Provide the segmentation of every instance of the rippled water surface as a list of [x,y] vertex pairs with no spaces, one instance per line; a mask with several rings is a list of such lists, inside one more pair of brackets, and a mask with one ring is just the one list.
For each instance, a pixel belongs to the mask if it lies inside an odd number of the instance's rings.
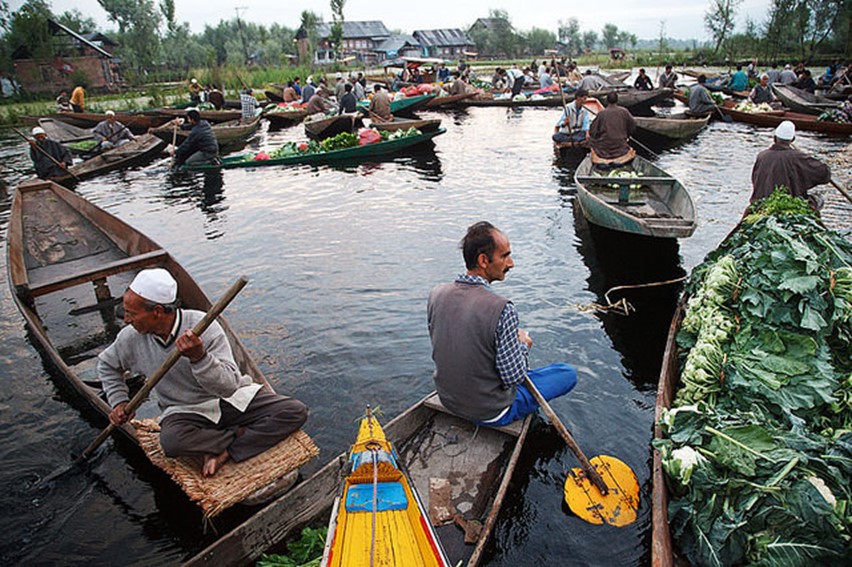
[[[693,236],[678,243],[626,238],[587,225],[575,201],[574,163],[555,160],[549,137],[558,109],[474,109],[441,114],[448,132],[413,156],[342,168],[308,167],[231,170],[215,175],[169,173],[167,160],[80,183],[77,192],[144,232],[171,252],[210,296],[217,297],[241,273],[252,280],[227,314],[275,388],[308,402],[312,414],[306,428],[322,450],[309,472],[348,447],[366,404],[380,405],[387,421],[432,390],[430,347],[425,321],[425,302],[430,287],[463,271],[458,242],[468,224],[487,218],[510,236],[516,267],[495,291],[512,299],[535,342],[530,358],[534,367],[563,360],[579,367],[578,388],[552,405],[588,455],[615,455],[635,470],[643,490],[638,522],[625,528],[591,526],[572,515],[561,499],[566,470],[578,465],[557,434],[541,419],[530,435],[495,532],[487,565],[640,565],[649,562],[651,435],[655,389],[665,335],[678,290],[677,286],[615,292],[610,299],[626,296],[637,311],[629,317],[589,312],[586,306],[605,303],[610,287],[678,278],[698,263],[734,225],[750,195],[750,170],[757,152],[770,144],[771,130],[716,122],[692,141],[652,158],[686,185],[696,203],[700,225]],[[174,564],[187,559],[216,538],[202,530],[200,513],[163,473],[148,464],[134,447],[112,442],[89,467],[37,489],[35,480],[65,465],[89,443],[104,425],[63,389],[61,379],[48,372],[27,334],[5,280],[0,286],[0,461],[1,555],[3,564]],[[0,152],[6,177],[13,185],[29,165],[22,143],[11,133],[0,133]],[[802,132],[798,145],[815,153],[834,151],[841,143]],[[303,136],[299,126],[280,132],[263,132],[251,143],[254,148]],[[222,534],[252,512],[240,508],[215,521]],[[11,198],[0,199],[0,236],[4,241]]]

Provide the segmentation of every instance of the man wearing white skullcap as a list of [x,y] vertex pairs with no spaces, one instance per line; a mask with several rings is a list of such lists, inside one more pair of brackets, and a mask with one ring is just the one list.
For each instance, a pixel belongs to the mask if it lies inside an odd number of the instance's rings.
[[123,124],[117,121],[115,116],[115,112],[108,109],[105,113],[105,119],[97,124],[93,130],[93,136],[98,145],[99,150],[104,150],[123,145],[134,140],[135,138],[131,131]]
[[808,199],[812,207],[817,208],[819,204],[816,198],[808,194],[809,188],[830,182],[831,174],[828,166],[815,158],[807,155],[792,146],[796,131],[794,123],[788,120],[780,123],[775,130],[774,143],[770,148],[761,152],[756,159],[752,172],[753,191],[750,203],[770,196],[777,186],[785,186],[793,196]]
[[178,307],[178,285],[167,269],[155,268],[139,271],[123,297],[125,327],[119,332],[114,342],[99,355],[97,369],[108,402],[112,408],[109,418],[114,425],[121,425],[134,417],[125,410],[130,398],[125,374],[153,376],[174,348],[182,355],[154,389],[162,413],[160,443],[166,457],[198,456],[203,458],[203,475],[212,476],[230,459],[239,462],[261,453],[299,429],[308,417],[307,407],[296,399],[280,395],[256,382],[241,372],[234,359],[227,337],[215,320],[200,338],[191,330],[204,316],[203,312]]
[[48,139],[44,129],[37,126],[32,129],[33,139],[28,140],[30,144],[30,155],[38,177],[42,179],[67,176],[66,168],[73,163],[73,157],[69,149],[58,142]]

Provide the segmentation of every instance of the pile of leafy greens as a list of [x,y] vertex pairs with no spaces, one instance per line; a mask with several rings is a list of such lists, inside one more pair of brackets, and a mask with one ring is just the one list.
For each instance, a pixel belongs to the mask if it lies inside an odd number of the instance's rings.
[[682,553],[695,565],[846,565],[852,555],[852,308],[852,244],[836,233],[827,230],[809,214],[753,214],[694,270],[686,291],[690,297],[677,340],[681,353],[681,385],[671,409],[662,413],[661,424],[666,437],[653,443],[662,456],[671,496],[669,517],[672,534]]
[[256,567],[318,567],[321,562],[328,528],[316,528],[306,527],[302,530],[300,539],[288,544],[287,548],[290,555],[272,554],[263,554],[260,560],[256,562]]

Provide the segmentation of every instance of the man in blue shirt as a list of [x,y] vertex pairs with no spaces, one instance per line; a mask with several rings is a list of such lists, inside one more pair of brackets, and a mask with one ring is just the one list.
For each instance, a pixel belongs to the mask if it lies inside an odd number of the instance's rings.
[[728,83],[728,86],[731,91],[743,91],[747,89],[748,83],[748,77],[746,73],[742,70],[742,65],[738,65],[737,70],[731,77]]
[[554,126],[554,133],[552,137],[553,141],[557,143],[565,143],[570,141],[577,142],[581,142],[587,140],[589,136],[590,120],[590,111],[583,106],[587,99],[587,92],[581,88],[576,91],[574,100],[566,106],[560,118]]
[[527,376],[547,400],[567,394],[576,384],[578,377],[574,368],[562,362],[533,370],[529,370],[528,357],[533,341],[529,334],[519,327],[518,315],[512,302],[493,293],[490,286],[493,281],[501,281],[514,265],[508,238],[491,224],[483,221],[470,226],[461,244],[467,271],[452,282],[437,285],[430,293],[427,309],[428,325],[436,368],[434,377],[438,394],[444,406],[452,412],[475,423],[494,427],[507,425],[536,411],[537,403],[524,383]]

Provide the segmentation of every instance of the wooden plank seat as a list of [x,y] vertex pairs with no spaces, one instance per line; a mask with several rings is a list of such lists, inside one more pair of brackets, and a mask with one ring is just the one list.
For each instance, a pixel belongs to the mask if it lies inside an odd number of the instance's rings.
[[163,248],[149,252],[102,264],[93,268],[55,278],[52,278],[29,287],[29,295],[34,298],[43,295],[131,270],[159,264],[163,264],[168,254]]
[[[455,415],[443,405],[437,393],[434,393],[424,401],[424,405],[429,408],[451,415]],[[524,422],[523,418],[506,426],[498,427],[489,427],[495,429],[516,437],[520,436]],[[482,426],[486,428],[490,426]]]
[[581,176],[577,175],[576,180],[586,185],[591,184],[597,185],[618,183],[619,184],[635,184],[640,183],[644,185],[672,186],[678,181],[672,177],[654,177],[650,176],[630,177],[587,176]]

